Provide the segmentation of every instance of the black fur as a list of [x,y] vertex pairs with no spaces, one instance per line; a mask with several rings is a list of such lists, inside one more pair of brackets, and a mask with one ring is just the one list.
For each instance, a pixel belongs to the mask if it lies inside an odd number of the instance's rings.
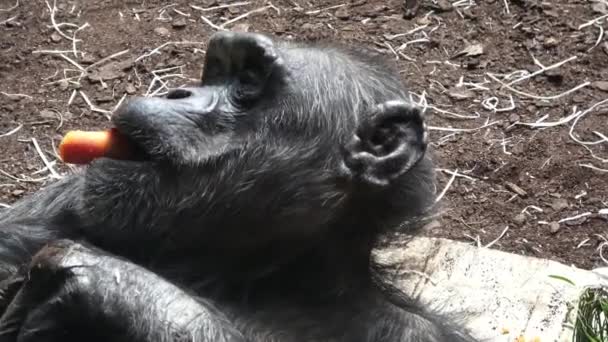
[[447,322],[404,300],[397,300],[375,282],[370,253],[380,234],[424,214],[433,200],[433,168],[426,153],[427,135],[421,111],[412,104],[396,73],[372,53],[326,45],[285,43],[257,34],[221,32],[210,38],[201,86],[175,90],[163,98],[137,98],[124,105],[112,119],[116,128],[142,150],[137,161],[99,159],[79,173],[64,178],[1,213],[0,222],[0,341],[320,341],[378,342],[401,341],[473,341],[470,337],[451,328]]

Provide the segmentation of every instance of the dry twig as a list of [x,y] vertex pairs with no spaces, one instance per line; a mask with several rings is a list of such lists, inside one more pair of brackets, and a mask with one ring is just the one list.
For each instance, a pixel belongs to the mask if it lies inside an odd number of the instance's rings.
[[239,2],[228,4],[219,5],[206,8],[198,7],[200,6],[190,5],[191,8],[204,12],[207,12],[222,9],[233,7],[236,7],[248,5],[252,2],[249,1],[244,1],[246,2]]
[[436,203],[438,203],[445,195],[453,183],[458,173],[458,170],[454,170],[452,174],[452,176],[449,180],[440,194],[436,197],[435,202]]
[[43,152],[42,151],[36,139],[35,138],[31,138],[31,140],[38,154],[42,160],[44,164],[51,174],[52,179],[53,178],[58,179],[62,178],[54,169],[51,164],[47,159]]
[[0,9],[0,12],[8,12],[13,10],[19,6],[19,0],[16,0],[16,1],[15,5],[9,8],[4,9]]
[[20,124],[15,128],[6,133],[0,134],[0,137],[6,137],[14,134],[20,130],[23,126],[23,124]]

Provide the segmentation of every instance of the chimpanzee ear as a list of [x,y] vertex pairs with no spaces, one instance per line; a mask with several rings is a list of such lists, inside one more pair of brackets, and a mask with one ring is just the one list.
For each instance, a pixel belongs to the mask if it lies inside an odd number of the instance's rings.
[[372,185],[384,186],[388,185],[395,179],[407,172],[424,156],[427,146],[428,134],[421,109],[409,103],[402,101],[389,101],[378,105],[372,111],[363,121],[359,123],[355,134],[347,145],[343,149],[344,153],[343,170],[353,178]]

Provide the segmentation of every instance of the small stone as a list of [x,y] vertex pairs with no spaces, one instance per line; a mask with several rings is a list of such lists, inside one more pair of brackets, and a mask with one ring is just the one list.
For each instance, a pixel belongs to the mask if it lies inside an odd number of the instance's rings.
[[345,20],[349,19],[350,15],[347,8],[345,7],[340,7],[335,13],[335,15],[338,19]]
[[228,12],[231,14],[237,14],[241,13],[241,7],[235,6],[228,8]]
[[608,42],[606,42],[602,44],[602,46],[604,53],[608,55]]
[[555,18],[559,18],[560,16],[559,12],[557,10],[545,9],[547,10],[543,10],[543,13],[548,16]]
[[314,27],[314,25],[310,23],[304,23],[301,27],[302,30],[305,31],[309,31],[313,29]]
[[26,97],[21,96],[17,94],[6,94],[5,97],[15,102],[18,102],[25,98]]
[[127,94],[131,95],[135,94],[137,90],[136,89],[132,84],[128,84],[125,89],[125,90],[127,93]]
[[[517,144],[512,147],[511,152],[516,155],[520,155],[524,154],[525,150],[525,145],[523,144]],[[511,126],[514,127],[516,126]]]
[[115,63],[115,67],[120,70],[126,71],[131,69],[134,65],[134,61],[136,61],[132,58],[129,58],[129,59],[119,62],[117,62]]
[[569,204],[567,200],[563,198],[557,198],[553,200],[551,204],[551,208],[556,211],[560,211],[569,207]]
[[133,59],[129,59],[124,61],[118,62],[109,63],[103,66],[98,70],[90,72],[86,77],[92,82],[97,82],[118,79],[124,76],[124,71],[129,69],[133,67]]
[[154,32],[158,35],[163,37],[167,37],[170,36],[170,33],[168,29],[163,27],[158,27],[154,29]]
[[584,216],[576,219],[568,220],[564,222],[567,226],[577,226],[583,224],[587,221],[588,217],[589,216]]
[[564,77],[560,70],[556,69],[552,69],[545,72],[545,76],[546,76],[548,81],[553,82],[551,83],[559,84],[563,82]]
[[476,68],[480,66],[481,64],[481,62],[479,58],[471,58],[466,61],[466,65],[467,69],[471,70]]
[[484,48],[482,44],[474,44],[468,46],[464,49],[460,51],[457,55],[476,56],[482,55],[484,52]]
[[521,225],[521,224],[525,223],[526,219],[526,218],[525,214],[521,213],[517,215],[513,218],[513,221],[517,224]]
[[[237,32],[250,32],[251,28],[251,25],[248,23],[237,23],[232,27],[232,31]],[[280,30],[275,30],[276,32],[280,32]]]
[[181,18],[181,17],[172,22],[172,27],[177,29],[181,29],[187,26],[187,22],[185,18]]
[[594,81],[596,82],[592,82],[591,85],[592,87],[602,91],[608,92],[608,81]]
[[452,88],[447,93],[449,97],[455,100],[464,100],[469,99],[475,97],[475,93],[465,88]]
[[585,96],[581,95],[575,95],[572,99],[573,102],[578,103],[583,103],[587,101],[587,98]]
[[509,122],[512,123],[518,122],[520,120],[520,116],[518,114],[514,113],[513,112],[510,116],[509,114]]
[[429,7],[431,7],[434,9],[435,9],[440,12],[448,12],[453,10],[454,8],[452,4],[452,3],[447,0],[439,0],[433,5]]
[[103,96],[96,98],[96,101],[99,103],[103,103],[112,102],[114,100],[112,96],[110,95],[105,95],[107,96]]
[[59,34],[55,32],[56,33],[51,34],[51,41],[55,43],[61,42],[62,38]]
[[608,6],[606,3],[602,2],[597,2],[591,7],[594,12],[600,14],[608,14]]
[[53,119],[57,118],[57,116],[54,111],[48,110],[49,109],[45,109],[41,110],[40,113],[39,113],[41,117],[49,119]]
[[416,23],[421,26],[428,25],[432,23],[432,21],[430,18],[430,16],[422,16],[417,19],[416,18]]
[[69,87],[69,82],[67,80],[63,80],[59,82],[59,88],[63,91],[67,90]]
[[13,190],[12,193],[12,195],[16,196],[20,196],[24,194],[26,192],[23,190]]
[[549,225],[550,232],[553,234],[555,234],[559,231],[561,227],[559,223],[557,222],[551,222]]
[[527,192],[517,185],[513,183],[507,181],[506,183],[505,181],[505,187],[518,195],[522,197],[526,197],[527,196]]
[[550,37],[544,41],[544,47],[548,48],[552,48],[557,46],[559,43],[559,42],[556,38]]
[[83,56],[83,57],[80,61],[81,64],[88,65],[93,64],[96,60],[95,56],[91,54],[87,54]]
[[469,8],[470,9],[464,9],[462,12],[463,16],[468,19],[472,20],[476,20],[478,16],[473,10]]

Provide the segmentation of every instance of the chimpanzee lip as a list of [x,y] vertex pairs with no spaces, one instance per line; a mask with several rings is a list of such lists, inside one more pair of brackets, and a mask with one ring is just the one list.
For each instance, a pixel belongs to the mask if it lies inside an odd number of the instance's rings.
[[144,161],[148,161],[152,160],[151,154],[147,151],[145,147],[134,134],[132,134],[130,129],[121,126],[120,124],[114,123],[113,127],[119,134],[123,136],[132,150],[127,159],[124,160],[138,162]]

